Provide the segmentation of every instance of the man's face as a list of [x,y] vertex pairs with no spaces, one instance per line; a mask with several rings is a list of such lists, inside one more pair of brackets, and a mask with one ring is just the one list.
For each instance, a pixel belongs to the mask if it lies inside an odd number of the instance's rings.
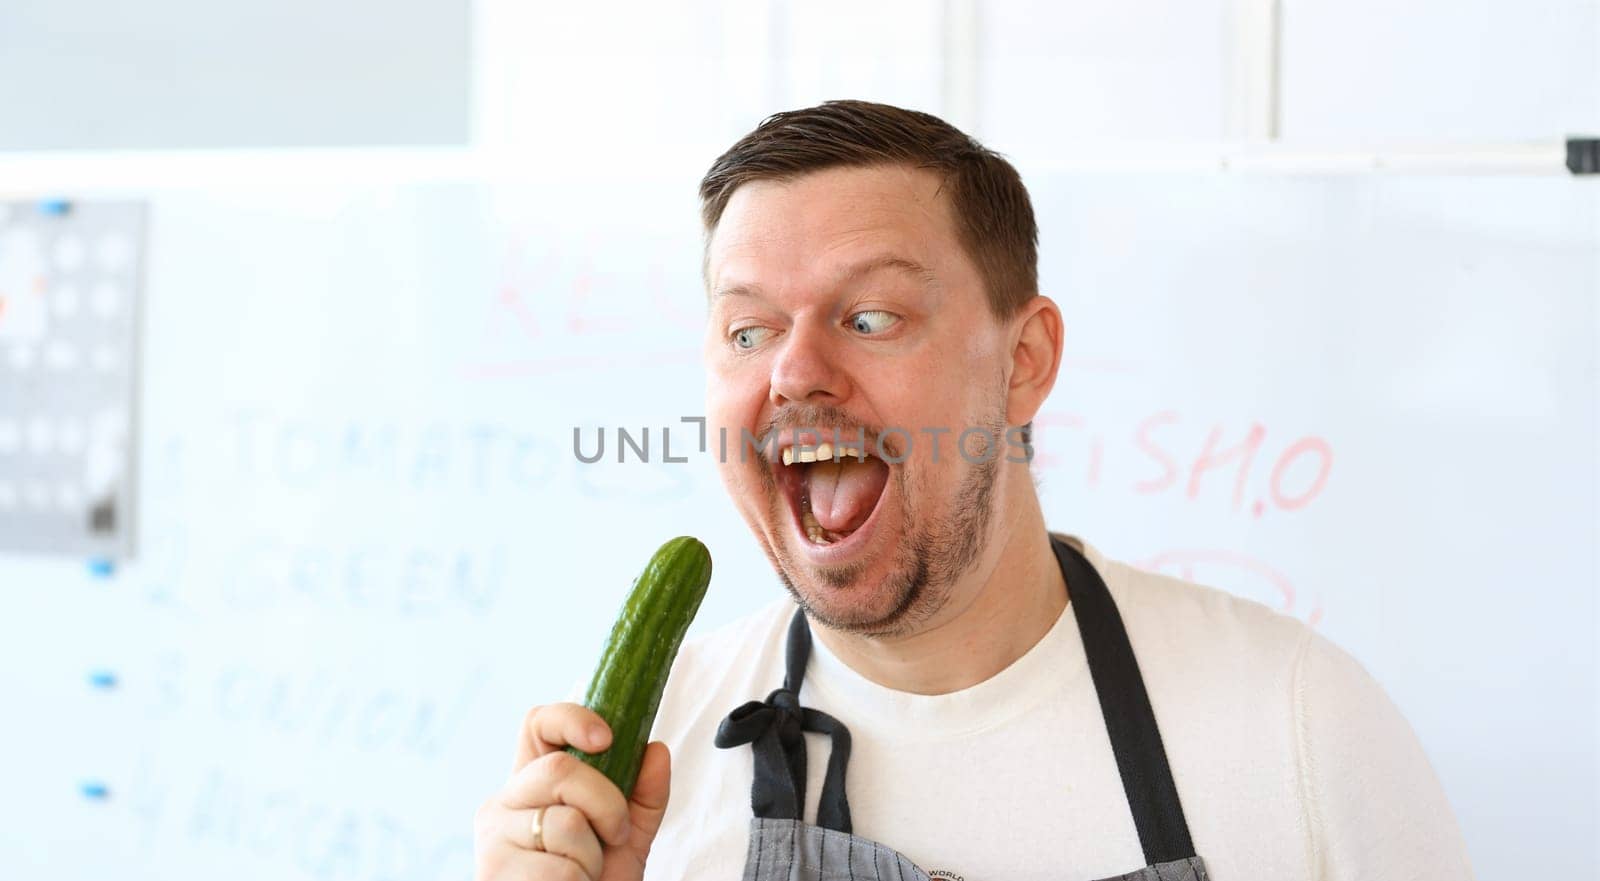
[[[815,171],[790,182],[750,182],[734,191],[707,250],[710,317],[703,351],[708,371],[707,407],[712,429],[726,430],[727,450],[718,467],[732,498],[796,599],[822,624],[878,634],[905,632],[937,612],[979,556],[994,508],[1003,502],[995,477],[1004,467],[1007,330],[989,313],[981,277],[957,241],[952,209],[934,173],[900,166]],[[956,443],[963,429],[977,427],[993,432],[988,465],[960,456]],[[865,462],[856,450],[806,463],[805,446],[834,441],[834,431],[845,446],[865,444]],[[763,437],[778,430],[777,445],[742,444],[743,433]],[[975,460],[985,452],[982,438],[972,437],[966,447]],[[786,465],[784,447],[798,459]]]

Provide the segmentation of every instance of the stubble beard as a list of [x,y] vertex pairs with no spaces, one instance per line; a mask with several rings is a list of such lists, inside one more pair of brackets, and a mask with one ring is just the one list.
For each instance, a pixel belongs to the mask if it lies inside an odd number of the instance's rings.
[[[895,566],[868,594],[893,597],[888,610],[875,616],[868,609],[855,612],[825,608],[796,587],[796,575],[802,571],[779,544],[768,552],[783,584],[795,601],[812,621],[838,631],[871,636],[898,636],[914,632],[948,604],[955,583],[974,566],[992,519],[995,485],[998,480],[1000,457],[997,451],[984,462],[957,458],[969,467],[943,518],[920,517],[910,507],[904,470],[892,468],[901,523],[908,527],[895,551]],[[858,588],[866,563],[846,566],[804,570],[813,583],[820,582],[822,592]],[[785,500],[774,493],[772,511],[775,523]],[[991,438],[1000,438],[1004,420],[991,427]]]

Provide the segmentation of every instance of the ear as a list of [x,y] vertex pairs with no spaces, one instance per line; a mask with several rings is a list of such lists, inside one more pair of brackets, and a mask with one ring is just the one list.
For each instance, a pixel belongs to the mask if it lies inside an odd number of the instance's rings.
[[1015,338],[1012,349],[1011,373],[1008,387],[1007,422],[1011,425],[1022,425],[1032,421],[1053,387],[1063,355],[1063,324],[1059,307],[1048,297],[1037,295],[1021,307],[1012,319]]

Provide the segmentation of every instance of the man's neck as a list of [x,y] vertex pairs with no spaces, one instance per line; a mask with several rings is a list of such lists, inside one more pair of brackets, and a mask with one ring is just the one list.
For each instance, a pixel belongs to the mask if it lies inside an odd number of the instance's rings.
[[949,602],[923,628],[911,634],[888,637],[867,636],[814,627],[814,632],[832,653],[863,677],[891,689],[920,694],[943,694],[970,687],[999,673],[1037,644],[1064,611],[1069,598],[1031,484],[1007,517],[997,518],[994,535],[1001,543],[998,553],[981,557],[979,564],[954,588]]

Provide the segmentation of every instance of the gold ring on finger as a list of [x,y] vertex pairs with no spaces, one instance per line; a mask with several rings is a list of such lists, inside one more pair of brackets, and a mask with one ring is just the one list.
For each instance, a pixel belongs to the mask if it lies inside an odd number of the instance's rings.
[[543,832],[543,825],[546,807],[538,807],[533,810],[530,825],[530,829],[533,851],[546,851]]

